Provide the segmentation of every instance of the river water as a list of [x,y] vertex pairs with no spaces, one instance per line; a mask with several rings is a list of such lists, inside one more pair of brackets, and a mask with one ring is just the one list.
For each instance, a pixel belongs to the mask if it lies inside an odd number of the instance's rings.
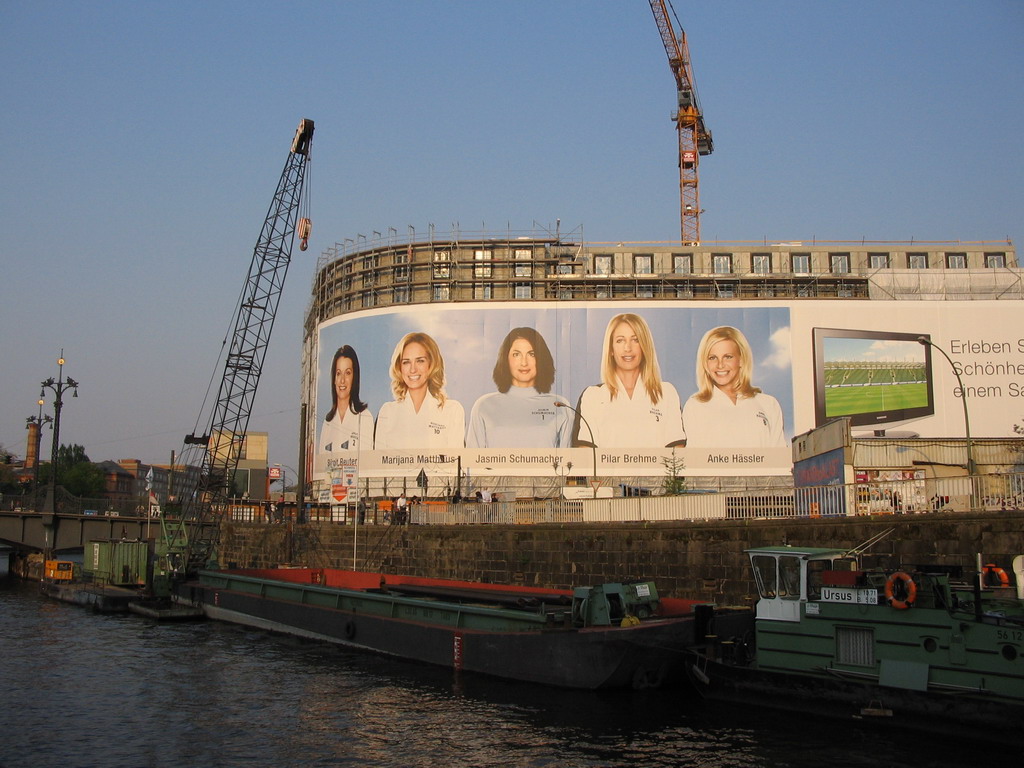
[[951,735],[946,742],[860,722],[820,721],[762,710],[706,705],[678,691],[574,692],[501,682],[217,623],[160,624],[132,615],[101,615],[39,596],[36,584],[0,580],[0,768],[59,766],[63,768],[293,766],[478,767],[705,766],[714,768],[851,766],[905,768],[978,765],[994,757]]

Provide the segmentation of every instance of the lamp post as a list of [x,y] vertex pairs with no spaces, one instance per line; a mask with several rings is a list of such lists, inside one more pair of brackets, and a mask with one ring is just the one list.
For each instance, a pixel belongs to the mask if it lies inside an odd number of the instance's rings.
[[593,453],[593,479],[592,486],[594,499],[596,499],[597,489],[597,461],[596,444],[591,426],[589,424],[583,415],[575,408],[561,401],[556,401],[554,406],[558,407],[567,408],[575,413],[587,427],[590,434],[590,443]]
[[976,466],[974,461],[966,393],[960,374],[952,360],[942,347],[935,344],[927,337],[923,336],[919,336],[916,341],[924,346],[929,346],[939,351],[942,355],[949,363],[959,386],[963,408],[965,428],[967,463],[967,467],[968,475],[972,476],[976,474]]
[[43,414],[43,407],[46,401],[41,397],[38,401],[38,406],[39,412],[37,416],[31,416],[27,417],[27,427],[30,428],[35,424],[36,430],[34,445],[34,451],[35,457],[33,467],[33,490],[38,498],[39,475],[39,471],[41,455],[41,446],[42,430],[44,425],[53,421],[51,416]]
[[56,380],[51,377],[41,382],[40,402],[45,396],[45,390],[49,389],[55,394],[54,407],[53,432],[51,454],[51,469],[49,481],[49,491],[47,499],[47,512],[52,514],[54,510],[55,499],[61,411],[63,406],[63,396],[68,390],[72,390],[73,397],[77,398],[78,383],[70,377],[64,378],[63,373],[63,366],[65,362],[62,351],[58,360],[59,372]]

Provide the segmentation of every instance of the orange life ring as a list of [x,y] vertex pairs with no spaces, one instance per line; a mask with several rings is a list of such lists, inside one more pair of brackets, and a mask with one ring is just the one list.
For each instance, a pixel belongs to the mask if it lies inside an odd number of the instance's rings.
[[[886,582],[884,591],[886,599],[890,605],[898,610],[904,610],[910,608],[913,604],[916,597],[917,587],[911,576],[904,572],[896,572],[889,577]],[[894,596],[894,587],[897,582],[902,582],[906,595],[902,600]]]
[[[983,582],[984,586],[998,586],[1007,587],[1010,583],[1009,577],[1005,570],[992,563],[988,563],[982,568]],[[990,575],[998,579],[998,585],[989,578]]]

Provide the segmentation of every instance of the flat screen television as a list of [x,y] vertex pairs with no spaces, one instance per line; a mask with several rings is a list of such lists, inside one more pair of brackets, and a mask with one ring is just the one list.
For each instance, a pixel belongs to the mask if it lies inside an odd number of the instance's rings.
[[931,346],[917,341],[922,337],[930,341],[929,334],[823,328],[813,328],[815,395],[815,415],[817,427],[839,417],[849,417],[852,427],[868,427],[880,434],[886,429],[934,415],[934,406]]

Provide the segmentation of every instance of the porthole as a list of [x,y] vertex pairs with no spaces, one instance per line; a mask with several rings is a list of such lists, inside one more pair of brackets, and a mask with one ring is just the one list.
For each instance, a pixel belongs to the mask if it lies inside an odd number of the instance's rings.
[[922,646],[925,651],[929,653],[934,653],[938,648],[938,644],[935,638],[929,637],[922,642]]
[[1016,660],[1019,654],[1016,646],[1010,645],[1003,645],[1001,649],[1001,654],[1004,659],[1011,662]]

